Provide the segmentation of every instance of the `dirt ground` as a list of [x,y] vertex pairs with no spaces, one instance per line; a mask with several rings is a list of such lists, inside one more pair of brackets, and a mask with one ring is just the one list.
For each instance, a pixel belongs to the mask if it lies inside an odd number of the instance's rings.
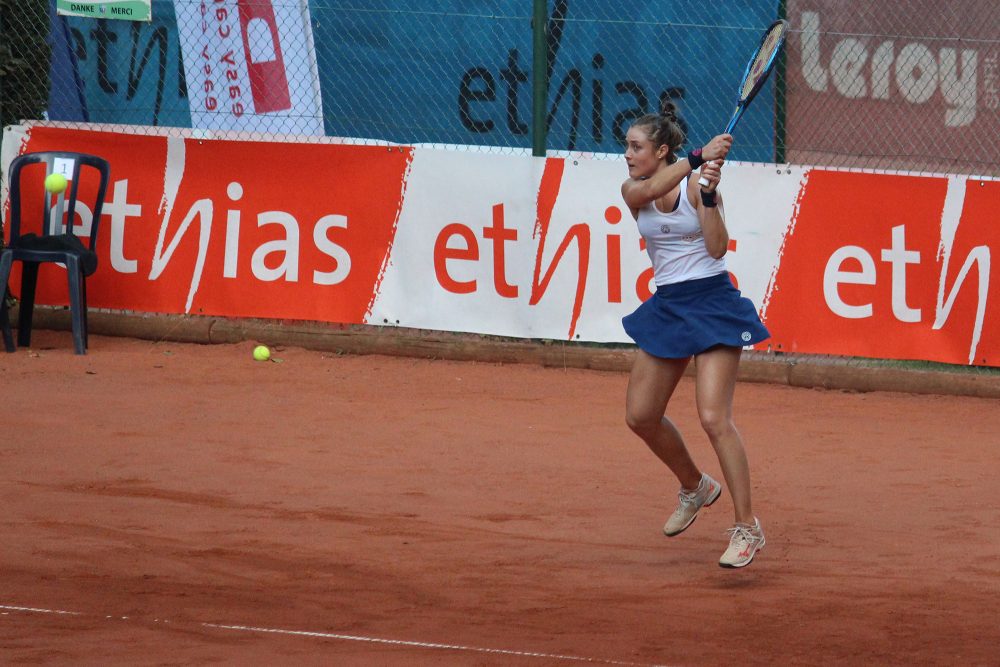
[[[0,355],[3,425],[0,435],[0,661],[6,664],[517,665],[573,664],[758,665],[996,665],[1000,634],[1000,507],[993,489],[1000,476],[1000,410],[995,399],[840,392],[743,383],[737,390],[737,423],[749,447],[756,511],[767,533],[767,546],[748,569],[731,571],[717,566],[733,516],[728,493],[679,538],[665,538],[660,527],[675,505],[677,484],[623,423],[624,373],[322,353],[295,348],[277,349],[272,363],[251,360],[252,343],[209,346],[93,336],[88,356],[74,356],[68,332],[35,331],[33,348]],[[715,476],[720,470],[694,412],[692,380],[685,378],[670,409],[701,466]]]

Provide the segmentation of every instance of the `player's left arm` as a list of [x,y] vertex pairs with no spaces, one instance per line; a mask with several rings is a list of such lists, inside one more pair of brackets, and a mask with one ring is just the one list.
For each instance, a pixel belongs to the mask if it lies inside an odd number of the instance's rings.
[[[706,187],[702,187],[695,178],[689,179],[689,197],[696,206],[705,245],[710,256],[717,259],[722,257],[727,253],[729,238],[728,231],[725,224],[722,194],[717,190],[721,177],[721,165],[711,162],[706,162],[701,169],[701,174],[710,184]],[[715,206],[708,205],[714,200]]]

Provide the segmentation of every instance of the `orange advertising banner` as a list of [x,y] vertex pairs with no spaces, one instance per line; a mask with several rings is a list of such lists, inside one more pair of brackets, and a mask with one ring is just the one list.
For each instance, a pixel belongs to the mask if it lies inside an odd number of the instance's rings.
[[[388,256],[403,195],[412,150],[404,148],[201,140],[190,138],[86,132],[38,126],[31,128],[22,151],[69,150],[99,154],[112,164],[112,177],[98,240],[99,261],[110,263],[88,280],[89,307],[164,312],[363,323]],[[42,270],[38,296],[40,303],[66,303],[65,273]],[[26,221],[40,214],[41,201],[25,211]]]
[[996,225],[996,211],[1000,201],[1000,182],[961,179],[824,171],[816,169],[809,171],[799,195],[798,209],[787,233],[764,306],[765,321],[774,337],[765,345],[781,351],[937,361],[963,364],[1000,365],[1000,312],[990,298],[1000,287],[991,266],[991,251],[1000,248],[1000,225]]

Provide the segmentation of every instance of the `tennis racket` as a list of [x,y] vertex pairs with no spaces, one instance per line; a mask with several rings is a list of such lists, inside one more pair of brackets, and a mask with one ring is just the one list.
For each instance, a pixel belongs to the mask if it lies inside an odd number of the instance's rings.
[[[724,134],[731,134],[746,109],[765,83],[777,60],[779,54],[783,46],[788,28],[788,22],[784,20],[777,20],[769,26],[763,35],[755,51],[747,64],[739,91],[739,97],[736,108],[725,130]],[[710,183],[702,176],[698,183],[706,188]]]

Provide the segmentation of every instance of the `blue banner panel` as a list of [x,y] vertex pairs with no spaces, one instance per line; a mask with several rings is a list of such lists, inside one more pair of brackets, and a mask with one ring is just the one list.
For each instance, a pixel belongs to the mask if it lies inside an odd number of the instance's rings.
[[82,120],[97,123],[106,123],[190,127],[191,121],[184,80],[173,3],[169,0],[154,0],[152,22],[138,22],[59,16],[54,12],[54,0],[50,0],[53,18],[50,39],[53,49],[49,113],[50,120]]
[[[405,143],[421,142],[531,147],[532,49],[531,3],[524,0],[408,2],[311,2],[327,135],[384,139]],[[777,0],[754,0],[728,5],[722,15],[710,3],[632,2],[624,14],[597,0],[550,0],[548,30],[548,149],[617,153],[631,119],[659,108],[661,98],[674,98],[692,141],[701,142],[724,129],[733,110],[744,69],[765,28],[777,17]],[[736,159],[770,161],[774,151],[774,83],[767,84],[741,122],[733,155]]]

